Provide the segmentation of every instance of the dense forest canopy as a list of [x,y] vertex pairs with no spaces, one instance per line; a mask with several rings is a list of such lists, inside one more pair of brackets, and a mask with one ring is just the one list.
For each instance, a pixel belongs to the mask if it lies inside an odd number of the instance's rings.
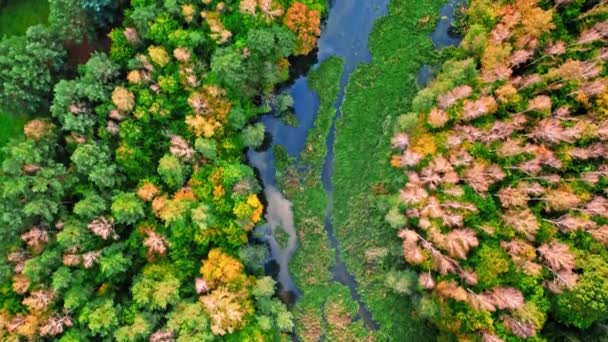
[[[6,146],[2,168],[0,219],[2,248],[0,303],[0,335],[3,340],[51,338],[67,341],[103,340],[204,341],[223,336],[236,340],[270,340],[292,331],[291,313],[274,296],[276,282],[260,273],[259,263],[264,261],[265,248],[247,246],[248,234],[262,218],[263,206],[257,194],[261,189],[251,167],[245,163],[243,149],[261,145],[265,129],[251,120],[266,109],[265,103],[275,86],[288,78],[289,56],[309,53],[314,48],[326,2],[322,1],[132,1],[122,14],[116,11],[118,2],[59,0],[50,2],[49,26],[33,26],[22,37],[6,38],[0,45],[0,102],[6,111],[40,112],[48,108],[50,115],[31,120],[24,127],[24,137]],[[109,54],[94,53],[73,78],[65,78],[67,48],[90,40],[122,17],[122,24],[111,29]]]
[[461,46],[453,52],[436,79],[413,100],[415,112],[404,116],[391,143],[397,152],[390,161],[394,167],[406,169],[407,182],[394,199],[394,206],[386,216],[388,222],[399,231],[405,260],[415,267],[421,294],[417,314],[433,322],[442,334],[486,341],[513,340],[544,340],[542,330],[547,320],[586,330],[608,318],[608,220],[606,180],[608,81],[606,77],[608,14],[606,1],[541,1],[521,0],[496,2],[472,1],[463,18],[466,30]]
[[[300,245],[288,270],[302,293],[288,306],[266,266],[269,250],[265,244],[253,243],[254,228],[263,226],[267,202],[259,175],[246,158],[246,150],[264,150],[269,144],[263,114],[298,125],[293,101],[281,88],[293,80],[293,63],[311,69],[330,4],[327,0],[48,0],[48,20],[10,29],[0,41],[0,118],[17,127],[24,120],[22,134],[9,141],[0,152],[0,335],[1,341],[256,341],[383,340],[500,341],[607,340],[608,305],[608,0],[471,0],[458,9],[451,29],[462,36],[460,46],[435,50],[428,35],[436,21],[440,0],[390,0],[387,14],[373,27],[368,46],[373,59],[350,71],[338,55],[320,62],[307,76],[308,88],[318,96],[318,110],[301,155],[291,157],[284,146],[273,146],[278,198],[291,218]],[[437,64],[435,77],[424,89],[413,87],[414,71],[424,64]],[[0,145],[14,135],[0,129]],[[10,0],[0,0],[0,11],[16,4]],[[421,329],[402,326],[405,318]],[[353,170],[359,164],[378,170]],[[337,177],[331,176],[335,152]]]

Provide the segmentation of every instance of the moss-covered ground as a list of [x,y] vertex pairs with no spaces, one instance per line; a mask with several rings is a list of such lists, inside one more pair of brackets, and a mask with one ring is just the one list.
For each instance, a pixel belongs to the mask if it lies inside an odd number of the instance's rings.
[[443,0],[392,0],[389,5],[389,15],[379,19],[376,23],[369,39],[369,45],[373,58],[372,63],[359,65],[349,80],[342,109],[342,117],[337,123],[334,170],[333,223],[341,252],[348,269],[355,277],[359,285],[358,290],[380,328],[379,334],[384,338],[402,341],[422,341],[433,340],[429,332],[409,314],[412,304],[407,296],[393,294],[385,285],[385,272],[403,260],[399,250],[389,250],[384,260],[369,260],[370,252],[389,246],[400,246],[396,231],[388,226],[383,219],[386,212],[379,198],[384,194],[396,192],[396,181],[405,176],[401,173],[390,167],[389,141],[396,118],[410,111],[412,98],[417,94],[416,76],[421,65],[434,59],[436,53],[429,36]]
[[21,35],[25,33],[28,27],[38,24],[44,24],[48,22],[49,5],[48,0],[9,0],[6,5],[0,7],[0,38],[5,35]]

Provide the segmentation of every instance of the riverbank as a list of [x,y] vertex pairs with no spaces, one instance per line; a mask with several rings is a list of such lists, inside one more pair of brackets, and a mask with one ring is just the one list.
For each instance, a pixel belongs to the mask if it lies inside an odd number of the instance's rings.
[[399,246],[396,232],[384,222],[385,211],[380,196],[394,192],[403,173],[392,169],[389,164],[390,157],[389,144],[393,126],[399,116],[410,111],[412,98],[417,94],[416,76],[421,66],[435,59],[437,53],[428,35],[435,26],[443,0],[418,1],[414,0],[391,0],[389,7],[389,14],[377,21],[369,40],[369,45],[373,58],[372,63],[360,65],[350,78],[342,108],[342,118],[337,121],[335,148],[333,211],[333,223],[341,252],[348,269],[355,277],[359,285],[358,290],[379,326],[379,335],[383,338],[394,338],[398,335],[401,340],[432,340],[429,330],[425,329],[423,324],[407,314],[413,305],[408,296],[393,293],[386,285],[387,272],[394,266],[403,264],[401,252],[385,246]]

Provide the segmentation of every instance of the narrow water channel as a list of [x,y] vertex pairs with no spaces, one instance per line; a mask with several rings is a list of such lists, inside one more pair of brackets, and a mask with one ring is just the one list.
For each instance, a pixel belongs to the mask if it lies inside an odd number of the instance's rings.
[[388,10],[388,0],[360,1],[337,0],[336,3],[346,3],[344,8],[336,10],[336,6],[332,10],[340,11],[337,20],[330,21],[327,28],[329,32],[340,32],[345,39],[352,32],[357,32],[360,36],[353,41],[346,39],[341,40],[339,45],[321,44],[324,39],[320,40],[319,55],[328,57],[336,54],[344,59],[344,71],[340,85],[340,91],[335,104],[336,112],[327,140],[327,152],[324,162],[322,173],[322,183],[328,199],[325,217],[325,227],[332,247],[336,253],[335,265],[332,271],[335,280],[348,287],[352,297],[359,305],[358,315],[368,329],[376,331],[377,327],[366,306],[362,301],[357,289],[357,284],[352,274],[349,273],[342,258],[338,242],[335,236],[332,220],[333,188],[332,180],[334,161],[334,147],[336,122],[341,116],[341,108],[344,98],[346,86],[351,75],[359,64],[370,62],[372,57],[368,47],[368,38],[374,23],[378,17],[386,15]]
[[[297,298],[300,292],[289,275],[288,263],[297,246],[297,229],[294,225],[291,205],[278,188],[276,182],[276,169],[272,146],[281,144],[290,155],[297,159],[304,147],[309,129],[313,127],[314,121],[319,105],[318,95],[308,88],[306,77],[298,77],[287,91],[294,98],[294,107],[298,122],[298,127],[289,126],[272,114],[265,115],[262,119],[268,133],[272,138],[271,146],[262,151],[248,150],[248,159],[259,172],[267,203],[266,213],[265,239],[270,249],[271,256],[279,266],[277,278],[282,290]],[[331,200],[332,188],[331,179],[333,172],[333,146],[335,134],[335,121],[340,115],[340,109],[344,96],[344,89],[350,76],[359,63],[371,61],[371,55],[368,48],[368,38],[374,23],[377,18],[387,13],[388,0],[333,0],[318,43],[317,61],[321,62],[332,56],[340,56],[344,61],[344,72],[341,80],[339,96],[336,102],[336,117],[327,141],[328,151],[323,167],[322,180],[328,199],[325,224],[332,246],[336,251],[336,267],[332,270],[335,279],[349,288],[352,296],[359,304],[359,315],[369,329],[374,329],[375,325],[357,292],[355,279],[348,272],[341,258],[338,244],[333,232],[331,221]],[[277,242],[276,234],[281,228],[288,236],[287,246],[282,246]]]
[[[335,265],[332,271],[335,280],[349,288],[352,297],[359,305],[358,315],[368,329],[378,329],[358,292],[356,280],[348,271],[343,261],[332,223],[332,200],[333,186],[332,181],[334,157],[335,123],[340,119],[342,103],[345,95],[345,88],[352,73],[360,63],[367,63],[371,61],[371,55],[368,48],[368,38],[376,19],[387,14],[389,0],[332,0],[329,15],[325,22],[318,43],[317,64],[332,56],[340,56],[344,62],[344,72],[341,79],[339,94],[335,104],[336,112],[327,141],[327,154],[324,160],[322,175],[322,183],[328,199],[325,217],[325,228],[336,255]],[[305,146],[308,131],[312,128],[319,105],[318,95],[308,88],[306,76],[299,76],[286,91],[294,100],[294,108],[298,121],[297,127],[290,126],[271,113],[261,118],[271,139],[271,145],[261,151],[250,149],[247,154],[250,162],[258,170],[263,187],[266,201],[266,226],[260,227],[264,232],[264,241],[268,244],[272,258],[278,266],[277,279],[284,296],[295,302],[300,294],[289,273],[289,262],[297,247],[297,228],[294,224],[291,204],[283,195],[277,185],[275,159],[272,146],[281,144],[296,161]],[[439,23],[431,35],[432,40],[437,48],[458,44],[462,38],[451,35],[449,30],[455,11],[466,0],[450,0],[441,10]],[[419,74],[418,82],[424,86],[433,76],[433,70],[428,66],[423,66]],[[286,245],[282,246],[276,239],[280,229],[288,236]]]

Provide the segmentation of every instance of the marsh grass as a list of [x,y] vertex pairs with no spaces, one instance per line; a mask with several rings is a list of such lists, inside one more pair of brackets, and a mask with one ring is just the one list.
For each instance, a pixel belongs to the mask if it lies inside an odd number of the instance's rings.
[[313,128],[309,130],[305,147],[297,166],[293,164],[294,160],[279,148],[275,149],[275,153],[278,157],[277,177],[286,196],[292,203],[298,235],[298,248],[290,262],[290,271],[298,287],[303,292],[294,310],[296,330],[302,340],[317,340],[323,337],[328,340],[365,340],[372,334],[363,326],[363,322],[356,320],[358,305],[351,297],[349,288],[335,281],[331,272],[335,262],[335,252],[332,248],[325,227],[325,214],[327,206],[327,197],[321,179],[324,158],[327,152],[326,142],[336,110],[334,106],[340,89],[340,82],[343,70],[343,60],[334,57],[322,62],[317,69],[311,71],[308,76],[309,87],[319,94],[320,103]]
[[390,139],[395,122],[399,116],[411,111],[411,102],[417,92],[416,75],[421,66],[436,61],[437,55],[429,37],[430,31],[434,25],[419,25],[426,18],[435,18],[444,0],[392,0],[389,5],[389,15],[377,20],[369,40],[369,45],[373,58],[372,63],[360,65],[350,78],[342,108],[342,117],[337,123],[334,169],[333,223],[345,263],[359,284],[359,292],[379,326],[381,336],[393,339],[398,336],[400,340],[433,340],[431,332],[425,329],[422,323],[413,319],[410,313],[413,304],[407,296],[393,294],[385,285],[385,275],[391,266],[403,264],[402,257],[396,250],[390,253],[380,269],[370,268],[365,257],[366,250],[400,244],[395,231],[383,220],[386,213],[381,196],[385,193],[395,193],[398,181],[404,177],[403,173],[390,167]]

